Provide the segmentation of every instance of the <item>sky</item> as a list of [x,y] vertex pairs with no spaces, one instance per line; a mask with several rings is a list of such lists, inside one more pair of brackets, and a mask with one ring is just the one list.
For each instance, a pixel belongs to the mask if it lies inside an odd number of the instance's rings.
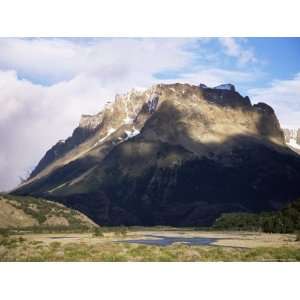
[[35,166],[48,149],[61,139],[66,139],[78,124],[81,114],[94,114],[100,111],[106,102],[114,99],[115,93],[123,93],[133,88],[146,88],[158,83],[180,82],[194,84],[203,83],[211,87],[224,83],[232,83],[243,96],[248,95],[253,103],[266,102],[274,108],[282,127],[296,128],[300,127],[300,38],[210,38],[174,39],[160,38],[154,39],[144,38],[0,38],[0,105],[1,109],[0,120],[0,190],[8,190],[16,186]]

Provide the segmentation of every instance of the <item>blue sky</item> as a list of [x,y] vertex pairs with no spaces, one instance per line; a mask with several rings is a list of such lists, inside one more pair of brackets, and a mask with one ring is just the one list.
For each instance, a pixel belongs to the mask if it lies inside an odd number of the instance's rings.
[[195,46],[189,49],[195,57],[194,64],[187,67],[176,72],[169,71],[164,71],[156,75],[161,79],[173,79],[180,75],[180,73],[198,66],[211,68],[212,67],[229,70],[238,70],[256,74],[256,76],[251,82],[247,81],[242,81],[238,82],[238,90],[243,93],[247,93],[250,88],[259,88],[268,87],[273,80],[292,80],[296,74],[300,72],[300,38],[236,38],[234,41],[244,49],[240,51],[249,51],[253,54],[253,59],[249,59],[242,63],[240,63],[238,54],[234,55],[227,55],[218,39],[209,39],[203,44],[202,39]]
[[284,79],[288,79],[293,77],[300,69],[300,61],[299,57],[300,53],[300,38],[250,38],[248,40],[250,45],[252,45],[255,50],[256,55],[258,59],[265,62],[265,68],[268,73],[269,77],[268,78]]
[[0,139],[5,141],[0,150],[0,189],[12,187],[18,182],[18,176],[22,176],[35,165],[45,152],[60,139],[66,139],[77,125],[81,114],[96,114],[108,100],[113,100],[116,93],[123,93],[133,88],[146,88],[158,83],[180,82],[194,84],[204,83],[209,86],[215,86],[224,83],[232,83],[241,94],[250,96],[252,103],[266,102],[274,108],[282,127],[300,128],[300,38],[194,38],[190,39],[180,38],[118,38],[0,38],[0,104],[2,108],[0,119]]

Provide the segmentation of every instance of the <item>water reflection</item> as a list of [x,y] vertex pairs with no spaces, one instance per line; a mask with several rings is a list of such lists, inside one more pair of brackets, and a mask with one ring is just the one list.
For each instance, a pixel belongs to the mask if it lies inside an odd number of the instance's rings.
[[209,245],[217,240],[216,238],[192,237],[191,238],[177,237],[162,236],[156,235],[144,235],[145,239],[137,239],[118,241],[116,242],[134,243],[138,244],[151,245],[163,246],[167,246],[171,245],[175,243],[183,243],[189,245]]

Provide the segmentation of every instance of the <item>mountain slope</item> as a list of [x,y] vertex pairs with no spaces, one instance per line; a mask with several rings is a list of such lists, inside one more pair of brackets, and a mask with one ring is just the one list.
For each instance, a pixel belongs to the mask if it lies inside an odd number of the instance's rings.
[[55,227],[60,226],[72,228],[73,227],[94,227],[97,225],[84,215],[79,212],[66,207],[60,204],[44,200],[45,199],[38,199],[30,197],[20,197],[9,195],[0,195],[0,228],[15,228],[38,227]]
[[[135,91],[119,96],[100,113],[94,116],[84,117],[79,126],[68,140],[55,146],[45,156],[26,182],[14,192],[21,194],[41,195],[61,202],[85,213],[99,224],[120,225],[174,225],[178,226],[197,225],[210,225],[222,212],[241,211],[254,212],[281,208],[285,203],[293,200],[300,195],[300,188],[296,187],[300,179],[300,158],[285,146],[283,133],[273,109],[263,102],[252,106],[249,97],[242,97],[232,85],[224,85],[214,88],[209,88],[204,85],[196,86],[185,84],[171,84],[169,85],[157,85],[143,92]],[[76,140],[77,131],[83,129],[86,133],[83,138]]]

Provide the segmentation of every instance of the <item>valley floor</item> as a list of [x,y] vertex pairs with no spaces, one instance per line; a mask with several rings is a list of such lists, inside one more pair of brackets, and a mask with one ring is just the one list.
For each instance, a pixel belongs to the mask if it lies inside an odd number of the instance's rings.
[[270,234],[255,232],[227,232],[205,231],[187,229],[165,228],[158,228],[134,228],[118,230],[112,228],[100,229],[93,232],[70,233],[66,232],[52,233],[17,233],[7,236],[0,236],[0,261],[179,261],[283,261],[300,261],[300,243],[293,234]]

